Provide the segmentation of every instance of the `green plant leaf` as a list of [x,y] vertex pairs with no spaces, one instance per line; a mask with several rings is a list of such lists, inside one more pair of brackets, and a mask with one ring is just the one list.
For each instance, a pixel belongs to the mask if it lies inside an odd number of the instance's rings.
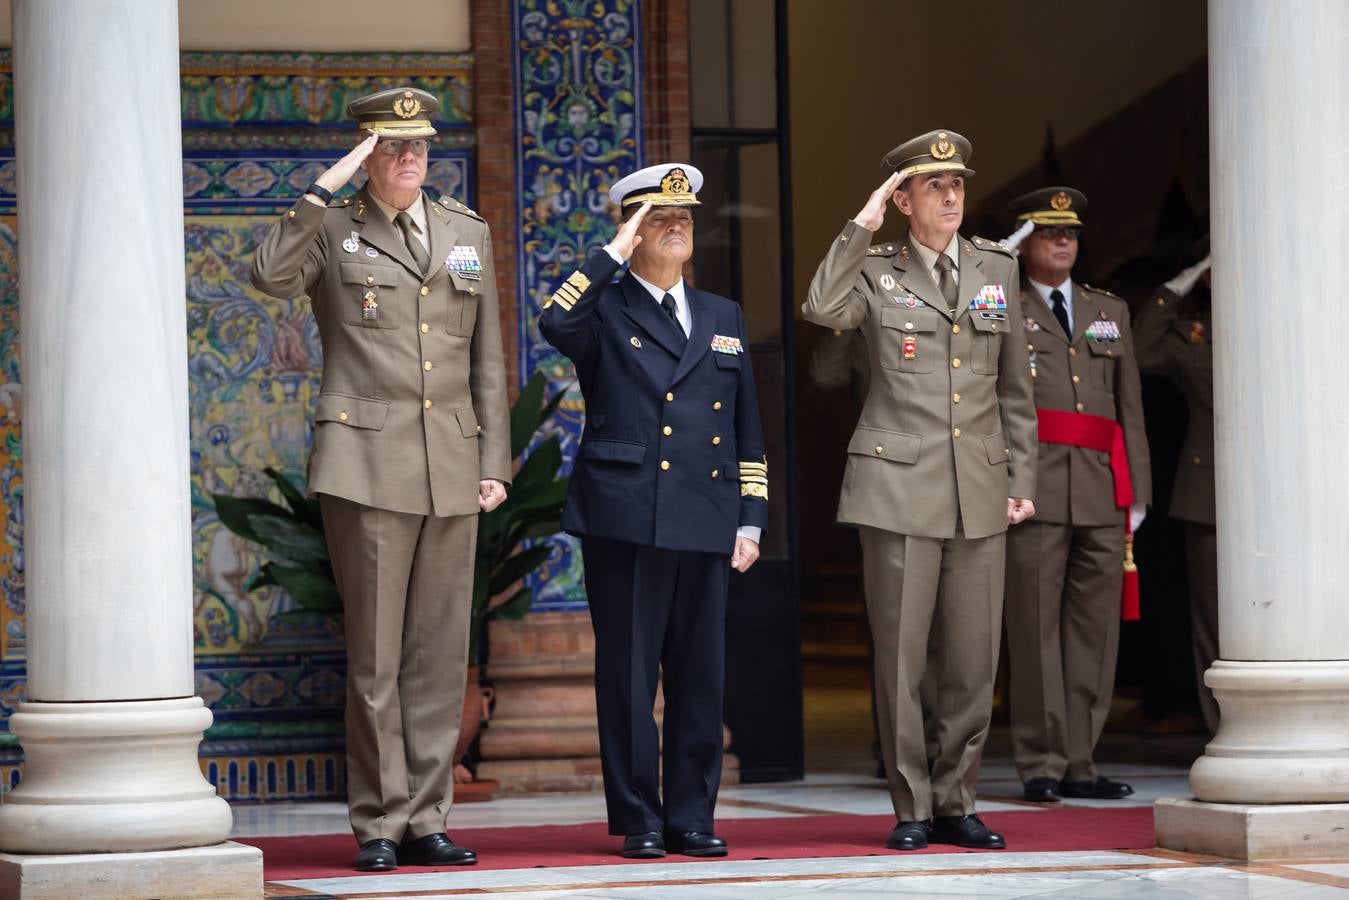
[[506,620],[517,621],[521,619],[530,611],[532,604],[532,591],[526,587],[522,587],[506,601],[491,608],[487,615],[487,619],[499,618]]
[[266,545],[264,539],[254,530],[254,526],[250,523],[250,516],[273,516],[285,519],[291,518],[291,512],[285,508],[262,498],[242,497],[220,494],[212,494],[212,499],[220,522],[231,531],[255,543]]
[[563,460],[560,442],[556,436],[551,436],[533,448],[515,476],[508,496],[512,495],[519,497],[531,495],[538,487],[555,481]]
[[546,382],[546,378],[541,371],[536,371],[522,388],[511,410],[511,446],[512,458],[518,458],[532,439],[538,425],[538,413],[543,404]]
[[327,559],[327,548],[322,533],[307,524],[297,521],[288,514],[284,517],[269,515],[250,514],[248,518],[249,524],[260,537],[265,547],[274,554],[295,562]]
[[539,568],[551,554],[554,548],[546,543],[529,547],[502,561],[491,574],[488,590],[490,596],[494,596],[505,590],[525,576]]
[[263,470],[275,483],[297,518],[316,529],[322,530],[322,524],[319,501],[311,499],[285,475],[273,467],[269,466]]
[[331,578],[316,574],[306,569],[269,562],[263,567],[269,577],[278,585],[303,609],[311,612],[330,614],[342,614],[342,604],[334,582]]

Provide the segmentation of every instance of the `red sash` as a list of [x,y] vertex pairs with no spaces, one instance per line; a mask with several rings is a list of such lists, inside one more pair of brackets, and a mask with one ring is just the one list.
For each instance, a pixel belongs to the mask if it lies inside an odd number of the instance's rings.
[[1128,512],[1134,501],[1134,494],[1130,478],[1123,429],[1117,421],[1103,417],[1060,410],[1037,409],[1039,442],[1055,443],[1095,450],[1109,454],[1113,480],[1116,507],[1126,510],[1125,528],[1126,536],[1123,585],[1121,603],[1121,618],[1125,621],[1137,621],[1140,617],[1139,592],[1137,568],[1133,559],[1133,541]]

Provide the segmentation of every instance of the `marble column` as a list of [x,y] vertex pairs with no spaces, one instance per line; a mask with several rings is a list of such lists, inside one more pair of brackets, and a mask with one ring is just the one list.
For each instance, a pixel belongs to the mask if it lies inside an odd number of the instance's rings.
[[[25,777],[0,808],[0,894],[74,896],[89,876],[87,865],[28,864],[32,854],[110,853],[97,868],[103,891],[128,896],[173,893],[172,881],[155,881],[154,873],[174,868],[175,857],[141,852],[220,845],[231,830],[231,812],[200,772],[196,748],[213,716],[194,694],[191,613],[192,588],[177,0],[17,0],[12,8],[19,208],[28,650],[27,699],[9,721],[25,752]],[[213,865],[197,854],[188,865],[209,896]],[[260,861],[255,850],[215,848],[220,859]],[[260,870],[251,883],[232,881],[221,892],[260,892]],[[133,877],[119,888],[118,871]]]
[[1336,314],[1343,281],[1342,248],[1349,244],[1349,195],[1344,186],[1349,140],[1349,5],[1340,0],[1216,0],[1209,4],[1211,162],[1216,445],[1218,499],[1220,658],[1204,677],[1221,707],[1221,727],[1190,775],[1194,801],[1161,801],[1156,808],[1157,842],[1165,847],[1243,858],[1343,856],[1349,847],[1349,646],[1343,568],[1349,549],[1349,466],[1345,465],[1349,420],[1343,389],[1344,345]]

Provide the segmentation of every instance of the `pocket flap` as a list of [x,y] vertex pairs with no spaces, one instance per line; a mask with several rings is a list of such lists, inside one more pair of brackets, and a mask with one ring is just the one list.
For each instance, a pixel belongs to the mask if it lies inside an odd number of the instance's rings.
[[923,435],[888,431],[874,428],[859,426],[855,431],[848,447],[848,453],[880,458],[900,463],[913,464],[918,460]]
[[475,295],[479,293],[481,282],[480,278],[475,279],[467,276],[457,271],[448,271],[448,275],[456,290]]
[[400,270],[395,266],[379,266],[362,263],[350,262],[341,262],[339,266],[340,272],[340,278],[343,283],[392,287],[398,285]]
[[1086,342],[1089,349],[1093,355],[1111,357],[1119,356],[1121,352],[1122,342],[1108,341],[1098,341],[1088,339]]
[[742,367],[741,355],[712,351],[716,364],[719,368],[738,369]]
[[1002,312],[986,311],[970,311],[971,323],[973,328],[978,331],[988,333],[1007,333],[1007,314]]
[[1010,451],[1002,432],[994,434],[987,436],[983,440],[988,458],[989,464],[1003,464],[1009,461]]
[[325,393],[320,395],[316,407],[315,422],[337,422],[351,427],[375,430],[380,430],[384,427],[387,417],[389,402],[385,400],[366,398],[336,393]]
[[643,461],[646,450],[646,445],[634,442],[613,440],[589,440],[583,443],[582,456],[589,459],[637,464]]
[[881,326],[911,333],[930,333],[936,331],[940,322],[944,321],[941,316],[931,309],[908,309],[895,306],[884,306],[881,311]]
[[455,409],[455,414],[459,424],[462,436],[466,438],[470,438],[477,437],[480,432],[480,427],[478,423],[474,409],[470,407]]

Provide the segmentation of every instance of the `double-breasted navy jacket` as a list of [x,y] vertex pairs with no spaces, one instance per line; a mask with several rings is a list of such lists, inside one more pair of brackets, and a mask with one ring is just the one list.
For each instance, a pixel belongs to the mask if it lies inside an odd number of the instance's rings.
[[728,299],[684,286],[692,321],[689,338],[630,273],[613,283],[620,265],[603,249],[596,251],[546,303],[539,322],[543,337],[574,362],[586,407],[586,421],[561,523],[567,532],[675,550],[731,554],[739,525],[767,526],[767,468],[745,324],[740,307]]

